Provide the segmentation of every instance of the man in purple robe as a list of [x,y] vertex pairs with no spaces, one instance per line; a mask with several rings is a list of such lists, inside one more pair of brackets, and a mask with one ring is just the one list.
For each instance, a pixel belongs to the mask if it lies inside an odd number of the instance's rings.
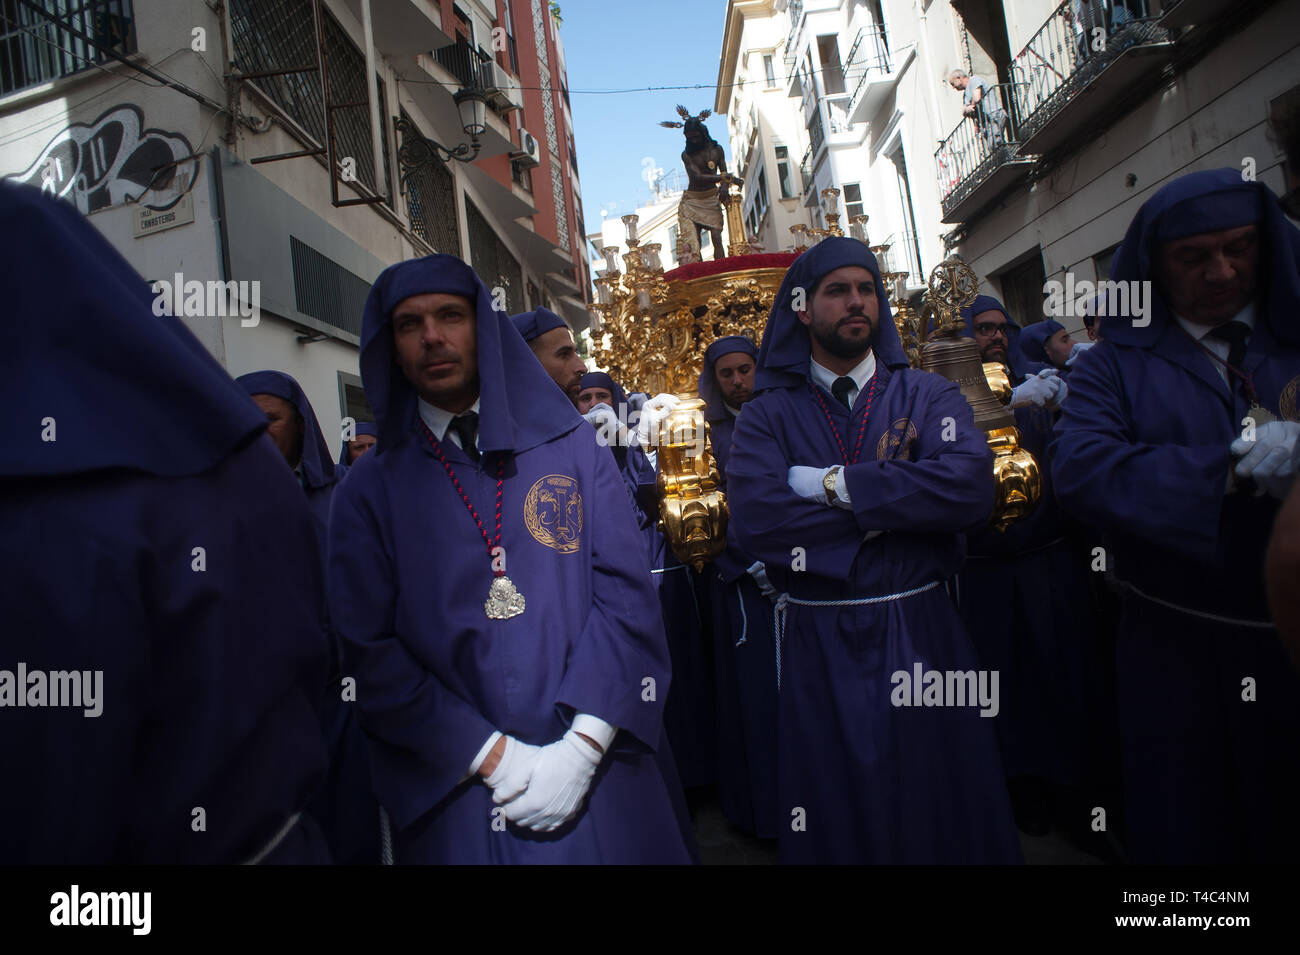
[[1052,478],[1063,508],[1102,531],[1106,567],[1124,599],[1116,646],[1116,686],[1130,861],[1143,864],[1291,862],[1300,848],[1295,794],[1300,784],[1300,681],[1285,657],[1270,615],[1262,570],[1270,528],[1300,464],[1293,452],[1300,437],[1300,230],[1286,220],[1273,192],[1230,168],[1191,173],[1163,186],[1138,210],[1111,265],[1111,281],[1153,283],[1148,309],[1129,315],[1118,309],[1102,316],[1102,341],[1075,363],[1055,445]]
[[[775,595],[761,562],[750,557],[738,543],[738,526],[733,515],[727,529],[727,548],[712,561],[707,577],[710,592],[717,705],[717,784],[722,810],[735,826],[771,840],[778,836],[776,768],[777,695],[770,595]],[[711,449],[725,491],[736,418],[753,395],[758,349],[746,336],[729,336],[714,341],[705,351],[698,387],[710,433]]]
[[337,479],[341,481],[353,464],[363,455],[372,449],[377,442],[378,433],[374,423],[369,421],[357,421],[353,432],[354,436],[351,440],[343,440],[340,455],[336,463],[336,471]]
[[465,262],[437,254],[388,267],[373,285],[364,313],[361,360],[362,380],[380,432],[378,447],[360,460],[334,498],[330,529],[329,568],[332,618],[344,641],[345,671],[356,676],[363,725],[371,740],[375,790],[391,821],[394,860],[400,863],[672,863],[689,861],[668,787],[654,759],[670,677],[662,624],[636,524],[613,460],[559,389],[554,387],[509,320],[491,307],[491,294]]
[[305,810],[326,768],[326,753],[315,710],[326,677],[327,647],[321,572],[309,508],[278,451],[264,438],[266,418],[177,317],[155,314],[148,284],[73,206],[30,189],[0,184],[0,254],[4,259],[5,347],[0,353],[5,408],[14,425],[0,448],[0,596],[7,616],[0,634],[0,759],[6,775],[0,794],[0,864],[323,863],[330,859],[321,832]]
[[999,300],[982,294],[962,310],[963,334],[977,342],[982,361],[1003,363],[1014,391],[1010,400],[1022,446],[1037,459],[1042,481],[1042,495],[1035,511],[1004,529],[986,526],[967,535],[967,560],[958,577],[959,608],[983,666],[1000,672],[1001,708],[995,724],[1018,826],[1029,835],[1044,836],[1056,818],[1071,836],[1098,854],[1110,855],[1109,844],[1091,828],[1091,808],[1103,803],[1103,787],[1111,761],[1111,699],[1105,691],[1102,645],[1089,594],[1089,561],[1082,527],[1065,515],[1056,500],[1050,477],[1051,430],[1069,390],[1054,368],[1040,369],[1026,361],[1018,345],[1022,331]]
[[[356,712],[355,693],[341,671],[341,651],[332,636],[330,670],[321,701],[321,724],[330,752],[330,769],[309,809],[324,831],[335,864],[378,864],[382,861],[381,822],[378,803],[372,795],[363,735]],[[323,580],[326,568],[326,541],[331,499],[340,476],[313,409],[304,391],[295,379],[281,371],[265,370],[242,375],[236,381],[267,416],[269,436],[302,488],[313,515],[318,538],[316,556]],[[322,615],[328,616],[322,593]]]
[[535,310],[511,316],[512,322],[550,377],[576,407],[582,375],[587,371],[585,363],[578,354],[572,333],[564,319],[548,309],[540,307]]
[[831,237],[802,255],[790,269],[773,305],[759,357],[758,394],[740,412],[728,465],[728,491],[741,546],[763,564],[777,592],[776,667],[780,693],[778,742],[780,853],[785,862],[1012,863],[1021,858],[992,726],[997,707],[997,674],[976,671],[976,655],[943,585],[962,565],[964,531],[987,522],[994,502],[991,451],[957,385],[907,366],[873,254],[859,240]]

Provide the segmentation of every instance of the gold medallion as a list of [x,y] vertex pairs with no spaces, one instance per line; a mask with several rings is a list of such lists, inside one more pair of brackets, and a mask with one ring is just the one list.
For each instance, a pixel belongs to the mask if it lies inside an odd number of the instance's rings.
[[493,619],[508,619],[523,613],[525,609],[525,599],[508,577],[503,575],[494,578],[490,588],[489,596],[484,605],[487,617]]

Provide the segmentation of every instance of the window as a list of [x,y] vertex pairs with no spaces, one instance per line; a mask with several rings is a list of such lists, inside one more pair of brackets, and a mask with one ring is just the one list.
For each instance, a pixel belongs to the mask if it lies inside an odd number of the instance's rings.
[[676,224],[669,227],[669,250],[672,262],[677,263],[677,248],[679,236],[679,228]]
[[895,167],[897,184],[904,223],[903,242],[904,249],[897,251],[905,255],[905,259],[895,259],[895,262],[903,261],[914,281],[920,284],[923,280],[924,274],[919,254],[919,242],[905,156],[901,142],[897,149],[888,155]]
[[[311,0],[231,0],[230,9],[234,65],[244,72],[260,72],[316,65],[318,57]],[[388,193],[386,169],[377,178],[374,166],[364,55],[334,18],[326,11],[323,24],[324,42],[329,74],[329,102],[336,104],[355,104],[333,111],[336,156],[355,158],[357,179],[373,191]],[[316,142],[325,145],[325,122],[319,73],[313,69],[257,79],[255,84]],[[387,116],[385,85],[378,79],[379,115]],[[385,166],[388,162],[388,137],[383,137],[382,149]]]
[[[455,185],[453,175],[439,157],[432,155],[428,163],[404,176],[403,184],[412,231],[437,252],[448,253],[461,257],[461,245],[459,232]],[[411,119],[404,109],[399,115],[410,124]]]
[[765,177],[765,169],[761,167],[755,173],[752,187],[749,207],[746,217],[746,222],[751,234],[757,235],[759,228],[767,213],[769,205],[768,192]]
[[1042,320],[1044,316],[1044,295],[1045,273],[1040,249],[1035,249],[1027,260],[1008,269],[999,276],[1003,293],[1003,302],[1012,318],[1024,327]]
[[851,221],[853,216],[864,214],[864,206],[862,199],[861,186],[857,183],[848,183],[843,186],[843,199],[845,206],[846,221]]
[[346,372],[336,371],[340,405],[340,418],[350,417],[359,422],[374,422],[374,416],[364,392],[361,377]]
[[510,0],[503,0],[502,5],[504,12],[504,16],[510,71],[517,76],[519,72],[518,59]]
[[[45,10],[43,14],[13,0],[5,0],[0,5],[0,95],[68,76],[112,59],[109,50],[125,55],[136,51],[136,43],[131,0],[48,0],[35,4]],[[79,38],[70,31],[85,35],[93,43]]]
[[474,35],[473,22],[470,16],[464,12],[458,4],[453,3],[453,12],[455,20],[454,29],[457,36],[470,46],[474,46]]
[[1119,247],[1118,243],[1106,250],[1093,256],[1092,259],[1098,280],[1108,280],[1111,264],[1114,256]]
[[787,147],[778,144],[775,148],[777,172],[781,198],[785,199],[794,197],[794,193]]
[[471,200],[466,198],[466,214],[472,267],[490,288],[501,287],[505,289],[508,315],[525,311],[523,299],[524,288],[522,271],[518,262],[497,236],[493,228]]
[[512,181],[531,194],[533,192],[532,169],[519,160],[512,160],[511,164],[512,174]]
[[817,45],[822,67],[823,88],[826,95],[842,94],[846,91],[838,46],[838,39],[835,34],[817,37]]
[[771,54],[766,54],[762,56],[766,82],[766,88],[771,89],[776,87],[777,85],[774,67],[774,56]]

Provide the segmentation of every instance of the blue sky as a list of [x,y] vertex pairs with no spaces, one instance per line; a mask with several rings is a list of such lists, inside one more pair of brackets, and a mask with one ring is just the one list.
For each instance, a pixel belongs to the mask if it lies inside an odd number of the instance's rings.
[[[560,33],[564,44],[586,227],[588,232],[598,229],[603,207],[614,217],[627,214],[650,198],[650,188],[643,176],[642,159],[650,157],[668,173],[681,167],[682,131],[659,127],[661,120],[679,120],[674,107],[680,102],[694,114],[714,106],[726,3],[722,0],[559,0],[563,22]],[[603,95],[578,91],[701,84],[701,89],[623,93]],[[730,152],[725,117],[710,117],[706,123],[714,138]]]

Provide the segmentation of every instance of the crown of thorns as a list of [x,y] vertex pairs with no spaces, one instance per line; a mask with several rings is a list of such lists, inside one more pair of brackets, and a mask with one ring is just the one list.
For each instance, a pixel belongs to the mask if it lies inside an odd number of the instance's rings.
[[677,105],[676,110],[685,122],[669,121],[662,121],[659,125],[668,128],[682,128],[687,125],[702,124],[703,120],[712,115],[712,110],[706,109],[698,114],[693,116],[688,109],[681,105]]

